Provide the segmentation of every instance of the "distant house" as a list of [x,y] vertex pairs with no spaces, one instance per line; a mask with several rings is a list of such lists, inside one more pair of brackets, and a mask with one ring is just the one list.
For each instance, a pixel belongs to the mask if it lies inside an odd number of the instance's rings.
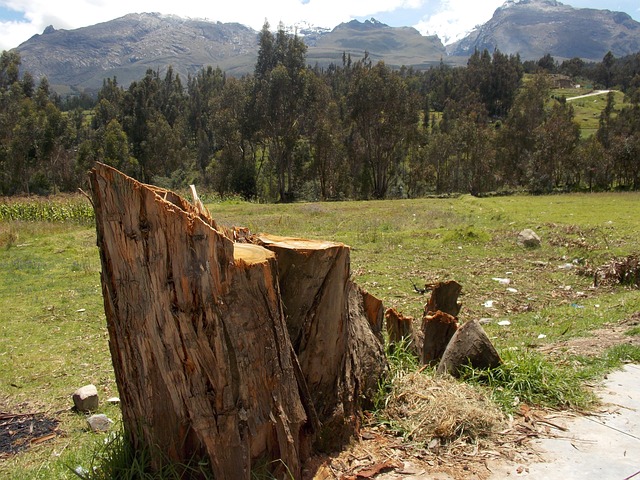
[[551,74],[553,75],[549,75],[549,80],[550,78],[552,88],[575,88],[575,84],[571,78],[565,75],[555,74]]

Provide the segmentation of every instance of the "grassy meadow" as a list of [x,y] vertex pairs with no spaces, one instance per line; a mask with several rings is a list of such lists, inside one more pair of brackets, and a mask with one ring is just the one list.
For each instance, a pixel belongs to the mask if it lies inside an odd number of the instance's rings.
[[[581,131],[581,136],[584,140],[597,133],[599,126],[601,112],[606,108],[608,94],[597,95],[576,99],[569,102],[574,107],[575,121],[580,125]],[[588,94],[591,90],[583,88],[578,89],[558,89],[553,91],[556,96],[563,96],[570,98]],[[630,104],[625,103],[625,95],[619,91],[614,91],[615,109],[618,110]]]
[[[553,389],[548,383],[555,370],[567,369],[575,379],[591,378],[616,365],[615,361],[560,352],[550,364],[539,351],[562,340],[583,336],[604,325],[620,323],[640,311],[640,290],[622,286],[594,288],[591,270],[617,257],[640,253],[640,193],[604,193],[549,196],[470,197],[360,202],[264,204],[228,201],[207,204],[214,218],[222,223],[245,226],[256,232],[340,241],[351,246],[351,267],[354,280],[389,306],[419,319],[428,297],[413,288],[438,281],[455,280],[463,285],[460,320],[484,319],[485,329],[501,354],[515,369],[525,367],[524,375],[540,375],[540,385]],[[80,213],[49,221],[46,217],[24,220],[8,215],[12,202],[0,202],[0,412],[44,412],[59,419],[63,435],[13,456],[0,457],[0,478],[76,478],[70,469],[81,466],[88,469],[106,436],[87,433],[85,416],[69,411],[73,391],[84,384],[95,383],[102,401],[117,394],[110,358],[101,294],[99,258],[94,228],[88,215]],[[542,239],[541,249],[528,250],[515,244],[518,231],[531,227]],[[520,397],[534,403],[578,407],[589,404],[565,398],[555,403],[537,391]],[[104,405],[99,412],[119,421],[118,407]],[[631,347],[618,357],[640,360],[640,350]],[[470,381],[493,385],[497,378],[483,379],[472,373]],[[628,326],[628,339],[638,335],[638,327]],[[79,197],[69,201],[88,205],[88,200]],[[495,279],[509,279],[508,285]]]

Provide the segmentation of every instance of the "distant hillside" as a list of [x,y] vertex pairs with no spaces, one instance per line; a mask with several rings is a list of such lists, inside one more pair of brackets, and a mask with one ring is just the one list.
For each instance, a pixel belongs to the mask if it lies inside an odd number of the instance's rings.
[[[71,85],[81,89],[96,89],[101,86],[104,78],[116,76],[120,84],[125,86],[143,77],[148,68],[165,70],[170,64],[184,79],[189,73],[194,74],[204,66],[218,66],[231,75],[240,75],[253,71],[258,49],[258,32],[240,24],[226,24],[200,20],[193,20],[153,13],[130,14],[108,22],[73,30],[55,30],[52,26],[20,45],[17,49],[21,56],[23,68],[38,78],[46,75],[51,85]],[[320,29],[303,29],[298,32],[309,46],[308,61],[311,65],[327,66],[330,62],[341,63],[343,52],[349,53],[356,59],[363,57],[366,50],[374,61],[383,60],[391,66],[411,65],[420,68],[439,61],[446,53],[443,45],[437,37],[425,37],[412,27],[393,28],[371,19],[365,22],[354,21],[340,25],[331,31]]]
[[625,13],[591,9],[577,9],[554,0],[509,0],[500,8],[496,10],[492,18],[465,38],[447,47],[448,55],[468,57],[475,49],[492,51],[497,47],[502,53],[514,54],[519,53],[523,60],[536,60],[549,53],[557,59],[578,57],[587,60],[600,61],[609,50],[618,57],[640,52],[640,24]]
[[382,60],[388,65],[393,67],[410,66],[417,68],[425,68],[439,61],[446,56],[446,51],[438,36],[423,36],[416,29],[409,27],[390,27],[373,19],[363,22],[353,21],[339,25],[329,33],[321,36],[309,49],[307,57],[310,64],[326,65],[340,60],[344,52],[355,54],[355,58],[361,58],[365,51],[369,53],[369,57],[375,62]]

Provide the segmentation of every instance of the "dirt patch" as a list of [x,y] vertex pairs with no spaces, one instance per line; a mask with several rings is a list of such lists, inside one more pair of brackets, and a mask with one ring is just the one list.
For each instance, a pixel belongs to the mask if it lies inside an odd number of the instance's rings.
[[45,414],[39,413],[17,414],[0,412],[0,458],[7,458],[31,447],[31,446],[40,444],[56,438],[60,433],[58,429],[59,422],[57,419],[48,417]]
[[632,328],[640,325],[640,311],[622,322],[615,324],[605,324],[602,328],[588,332],[590,336],[572,338],[542,347],[538,350],[549,355],[558,355],[563,354],[591,356],[597,356],[601,355],[608,349],[617,345],[628,344],[640,347],[640,335],[627,335],[626,333]]

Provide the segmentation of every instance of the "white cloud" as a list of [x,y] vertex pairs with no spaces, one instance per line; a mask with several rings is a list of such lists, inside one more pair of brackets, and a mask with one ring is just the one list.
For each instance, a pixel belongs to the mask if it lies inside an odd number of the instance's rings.
[[504,0],[443,0],[437,12],[431,15],[425,17],[419,22],[415,26],[421,33],[430,35],[437,34],[445,45],[452,43],[457,40],[462,38],[475,27],[484,23],[490,19],[497,8],[504,4]]

